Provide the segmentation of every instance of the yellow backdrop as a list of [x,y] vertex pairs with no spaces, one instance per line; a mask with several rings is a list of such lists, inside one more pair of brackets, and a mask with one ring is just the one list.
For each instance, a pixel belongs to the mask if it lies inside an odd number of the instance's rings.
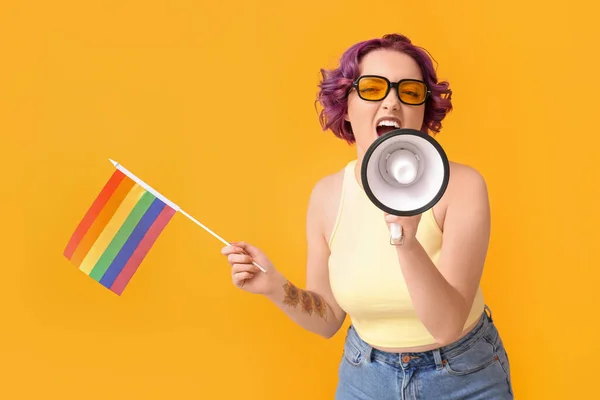
[[221,243],[180,214],[168,225],[121,298],[114,295],[73,267],[61,254],[72,232],[113,169],[107,158],[117,160],[227,240],[246,240],[260,246],[292,281],[304,286],[305,251],[304,224],[308,196],[315,180],[342,167],[354,154],[355,149],[321,131],[313,104],[320,67],[334,67],[341,52],[354,42],[390,32],[403,32],[431,52],[439,64],[439,76],[452,82],[455,108],[438,138],[452,160],[476,166],[488,180],[493,212],[493,233],[482,286],[509,352],[518,399],[588,399],[595,392],[598,356],[597,288],[600,277],[597,257],[599,184],[597,114],[597,13],[587,1],[571,1],[562,6],[512,0],[499,2],[463,1],[392,2],[330,1],[275,2],[121,1],[60,1],[6,1],[0,8],[0,120],[2,132],[2,306],[0,397],[7,399],[162,399],[235,398],[256,399],[332,399],[344,334],[327,341],[300,329],[264,299],[233,288],[226,260],[220,255]]

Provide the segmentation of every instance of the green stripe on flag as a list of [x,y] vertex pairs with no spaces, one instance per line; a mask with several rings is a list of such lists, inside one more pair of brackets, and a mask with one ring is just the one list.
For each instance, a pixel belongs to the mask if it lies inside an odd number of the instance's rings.
[[106,271],[121,249],[145,213],[152,203],[155,197],[152,193],[146,191],[142,196],[126,219],[123,224],[115,235],[111,242],[94,267],[89,276],[98,282],[102,278]]

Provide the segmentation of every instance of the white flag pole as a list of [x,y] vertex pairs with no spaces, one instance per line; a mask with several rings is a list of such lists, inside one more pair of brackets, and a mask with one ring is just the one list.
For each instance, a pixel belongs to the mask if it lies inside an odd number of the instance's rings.
[[[226,245],[230,245],[230,243],[225,240],[214,232],[187,213],[174,203],[158,192],[136,176],[116,161],[109,159],[114,166],[145,189],[152,193],[152,194],[171,207],[185,216],[219,240]],[[254,261],[253,260],[252,264],[259,268],[263,272],[267,272],[264,268]]]

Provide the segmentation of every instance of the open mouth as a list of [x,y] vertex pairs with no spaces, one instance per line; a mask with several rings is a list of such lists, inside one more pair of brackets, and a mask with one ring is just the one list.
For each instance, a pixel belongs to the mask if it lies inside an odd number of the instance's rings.
[[376,131],[378,136],[381,136],[390,132],[396,129],[400,129],[400,123],[397,121],[393,119],[384,119],[380,121],[376,127]]
[[381,136],[390,132],[398,128],[391,126],[377,126],[376,130],[378,136]]

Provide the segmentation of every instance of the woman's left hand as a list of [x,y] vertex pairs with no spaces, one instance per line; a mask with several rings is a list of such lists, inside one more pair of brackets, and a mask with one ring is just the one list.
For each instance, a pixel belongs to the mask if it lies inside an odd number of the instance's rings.
[[384,213],[385,220],[389,230],[391,223],[398,223],[401,227],[401,232],[404,239],[403,246],[409,246],[417,241],[416,236],[417,230],[422,214],[417,215],[408,217],[397,216],[389,213]]

